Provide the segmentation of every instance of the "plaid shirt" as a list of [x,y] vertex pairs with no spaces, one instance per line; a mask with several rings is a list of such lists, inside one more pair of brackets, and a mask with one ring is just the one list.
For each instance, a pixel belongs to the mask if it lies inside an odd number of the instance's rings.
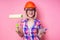
[[38,35],[38,31],[41,27],[40,26],[40,21],[36,19],[34,21],[34,25],[30,28],[28,28],[27,23],[28,20],[24,20],[23,23],[23,28],[24,36],[26,39],[27,40],[40,40]]

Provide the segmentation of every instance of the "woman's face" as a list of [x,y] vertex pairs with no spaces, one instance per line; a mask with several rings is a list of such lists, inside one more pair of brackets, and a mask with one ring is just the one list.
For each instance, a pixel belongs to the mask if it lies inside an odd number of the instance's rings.
[[34,14],[35,15],[34,11],[35,12],[34,10],[28,10],[27,13],[28,17],[33,18]]

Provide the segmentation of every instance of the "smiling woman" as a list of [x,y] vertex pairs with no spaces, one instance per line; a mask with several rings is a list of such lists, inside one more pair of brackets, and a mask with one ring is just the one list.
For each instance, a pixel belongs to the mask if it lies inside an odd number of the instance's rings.
[[[36,13],[36,7],[35,4],[33,2],[29,1],[26,3],[24,10],[25,12],[27,17],[24,21],[22,21],[22,23],[20,22],[20,27],[18,26],[18,27],[16,27],[18,29],[16,30],[20,37],[24,37],[24,40],[40,40],[41,36],[44,36],[42,34],[44,34],[45,31],[42,30],[40,31],[40,29],[43,29],[43,27],[41,25],[40,21],[36,19],[36,17],[35,16],[37,16],[36,14],[38,13]],[[21,25],[21,24],[23,24]],[[18,30],[18,31],[17,31]]]

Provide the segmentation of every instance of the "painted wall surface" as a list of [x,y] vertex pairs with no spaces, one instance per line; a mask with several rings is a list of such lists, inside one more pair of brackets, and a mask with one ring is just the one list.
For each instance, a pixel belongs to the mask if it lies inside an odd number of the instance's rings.
[[[46,35],[46,40],[60,40],[60,1],[58,0],[29,0],[32,1],[36,4],[37,8],[37,11],[39,15],[38,16],[38,17],[41,21],[43,26],[47,28],[48,29]],[[18,20],[21,20],[19,19],[10,19],[8,18],[9,14],[20,14],[20,13],[24,14],[24,6],[27,1],[30,1],[28,0],[0,0],[0,40],[22,40],[15,31],[15,24],[16,24]]]

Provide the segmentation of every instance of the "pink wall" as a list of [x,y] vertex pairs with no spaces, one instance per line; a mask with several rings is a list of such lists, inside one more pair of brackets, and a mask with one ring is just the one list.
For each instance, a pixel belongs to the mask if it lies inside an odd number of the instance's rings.
[[[60,40],[60,1],[58,0],[52,1],[54,0],[49,1],[51,0],[37,0],[39,1],[35,0],[31,0],[36,4],[38,13],[40,16],[39,16],[41,19],[41,21],[44,27],[46,27],[48,29],[47,32],[46,39],[49,40]],[[19,37],[15,31],[15,25],[19,19],[18,20],[16,19],[10,19],[8,18],[9,14],[13,14],[17,13],[17,14],[21,13],[25,13],[23,12],[24,4],[29,0],[0,0],[0,40],[21,40],[21,38]]]

